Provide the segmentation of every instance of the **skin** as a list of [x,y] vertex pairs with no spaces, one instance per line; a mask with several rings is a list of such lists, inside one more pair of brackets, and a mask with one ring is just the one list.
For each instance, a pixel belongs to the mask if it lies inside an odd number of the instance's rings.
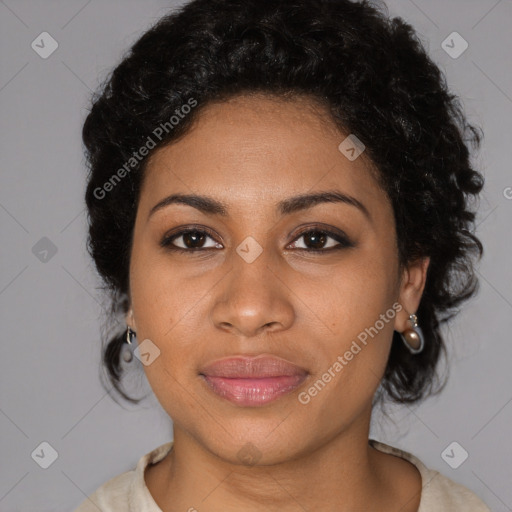
[[[146,470],[145,481],[155,501],[164,512],[185,511],[293,511],[316,510],[338,512],[360,510],[417,511],[422,479],[414,466],[400,458],[377,451],[368,445],[372,400],[385,370],[394,330],[402,332],[409,327],[408,314],[417,310],[425,284],[428,257],[399,270],[394,215],[389,199],[377,183],[365,154],[350,162],[337,148],[346,136],[337,129],[322,106],[305,97],[285,100],[269,96],[244,95],[204,107],[190,131],[177,141],[154,152],[148,162],[136,217],[130,266],[130,308],[125,321],[136,331],[139,342],[148,338],[160,349],[160,356],[144,369],[155,395],[174,423],[174,448],[166,458]],[[261,407],[240,407],[212,394],[197,373],[207,363],[226,356],[273,354],[309,370],[308,379],[295,391]],[[397,302],[404,308],[306,405],[299,403],[298,394],[310,388],[350,347],[359,334],[372,325]],[[293,196],[336,189],[363,202],[371,218],[354,206],[339,202],[323,203],[282,216],[276,209],[276,203]],[[175,252],[160,246],[161,239],[181,227],[199,224],[212,230],[214,237],[205,236],[203,252]],[[298,236],[301,228],[342,230],[355,246],[315,254],[299,248],[315,247],[309,236]],[[186,204],[172,204],[148,214],[159,201],[175,193],[205,195],[225,203],[227,215],[204,213]],[[252,264],[241,258],[235,249],[250,235],[264,250]],[[255,464],[244,463],[237,455],[250,441],[260,456]],[[339,244],[329,236],[323,247]],[[184,246],[183,236],[173,242]]]

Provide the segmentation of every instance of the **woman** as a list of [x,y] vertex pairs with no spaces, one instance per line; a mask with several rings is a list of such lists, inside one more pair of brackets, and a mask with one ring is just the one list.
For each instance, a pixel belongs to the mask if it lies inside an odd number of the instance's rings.
[[445,347],[440,327],[477,289],[473,266],[483,247],[472,231],[475,214],[468,205],[482,191],[483,177],[471,167],[468,143],[478,144],[479,138],[408,24],[399,19],[390,19],[366,2],[315,0],[269,2],[260,0],[196,0],[165,17],[139,39],[95,99],[82,131],[90,168],[86,198],[90,221],[89,249],[99,271],[111,291],[114,308],[123,315],[127,327],[107,343],[103,358],[115,388],[128,399],[120,383],[122,358],[128,365],[140,360],[153,391],[173,422],[175,439],[141,458],[136,468],[105,483],[76,510],[80,511],[173,511],[288,510],[410,512],[489,510],[472,492],[427,468],[415,456],[368,438],[372,407],[382,399],[411,404],[436,391],[435,369]]

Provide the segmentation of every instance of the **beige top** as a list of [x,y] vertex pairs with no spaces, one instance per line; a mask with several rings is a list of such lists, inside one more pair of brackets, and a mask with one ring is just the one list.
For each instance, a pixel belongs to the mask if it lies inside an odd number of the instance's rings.
[[[162,512],[154,500],[145,483],[144,476],[145,468],[150,464],[155,464],[164,458],[172,448],[173,443],[169,442],[162,445],[140,458],[135,469],[119,475],[108,481],[99,488],[73,512]],[[417,467],[421,475],[422,481],[422,490],[420,504],[418,512],[491,512],[489,508],[473,493],[463,486],[452,481],[436,471],[428,469],[421,461],[411,454],[371,439],[370,445],[382,452],[400,457],[410,462]]]

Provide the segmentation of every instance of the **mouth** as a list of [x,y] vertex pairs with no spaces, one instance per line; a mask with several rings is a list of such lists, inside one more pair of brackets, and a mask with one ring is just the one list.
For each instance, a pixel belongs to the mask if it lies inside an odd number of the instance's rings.
[[251,407],[261,406],[274,401],[282,396],[290,393],[302,384],[309,374],[306,370],[280,358],[265,356],[260,356],[256,358],[236,357],[219,360],[203,368],[199,375],[207,385],[208,389],[216,395],[233,403],[240,406]]

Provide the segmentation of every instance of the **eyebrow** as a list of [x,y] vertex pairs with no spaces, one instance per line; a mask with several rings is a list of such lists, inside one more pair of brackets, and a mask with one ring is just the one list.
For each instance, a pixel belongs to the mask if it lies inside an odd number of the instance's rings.
[[[277,211],[282,215],[286,215],[311,208],[316,205],[324,203],[341,203],[350,205],[358,209],[371,221],[372,219],[368,209],[357,199],[338,190],[329,190],[327,191],[304,194],[288,198],[277,203]],[[148,218],[156,212],[172,204],[184,204],[192,207],[206,214],[215,215],[219,215],[225,217],[229,216],[228,210],[228,206],[222,202],[207,196],[192,194],[173,194],[160,201],[152,207],[148,215]]]

